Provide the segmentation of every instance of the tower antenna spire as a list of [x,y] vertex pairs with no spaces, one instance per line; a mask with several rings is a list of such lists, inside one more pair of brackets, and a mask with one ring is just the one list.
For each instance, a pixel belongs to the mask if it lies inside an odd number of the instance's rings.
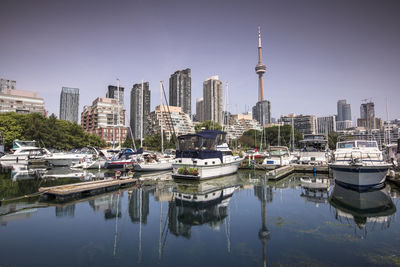
[[263,75],[266,71],[266,67],[262,62],[262,53],[261,36],[261,32],[260,25],[258,25],[258,63],[255,68],[256,74],[258,74],[259,78],[258,95],[258,100],[259,102],[264,101],[263,79]]

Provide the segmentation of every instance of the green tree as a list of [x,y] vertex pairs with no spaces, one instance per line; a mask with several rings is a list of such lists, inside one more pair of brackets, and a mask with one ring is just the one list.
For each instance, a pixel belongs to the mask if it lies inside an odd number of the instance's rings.
[[58,120],[53,113],[48,119],[39,113],[24,114],[8,113],[0,114],[0,131],[4,131],[5,141],[5,150],[11,149],[13,140],[17,139],[32,140],[37,141],[39,145],[60,149],[80,148],[89,145],[99,147],[105,147],[106,143],[97,136],[86,134],[82,127],[76,123],[72,123],[67,121]]
[[222,126],[216,122],[209,120],[208,120],[196,125],[195,124],[195,129],[196,133],[201,131],[204,130],[222,130]]
[[329,149],[333,150],[336,149],[336,144],[338,141],[338,133],[336,132],[330,132],[332,133],[328,134],[328,139]]

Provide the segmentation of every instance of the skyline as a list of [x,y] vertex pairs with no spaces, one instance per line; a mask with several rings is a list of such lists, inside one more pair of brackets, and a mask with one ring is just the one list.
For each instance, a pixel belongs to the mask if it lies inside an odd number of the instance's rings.
[[105,96],[108,85],[115,85],[118,77],[125,88],[125,108],[129,113],[129,97],[132,86],[143,79],[150,82],[151,98],[151,111],[159,104],[159,81],[163,80],[166,85],[171,74],[178,70],[190,68],[192,72],[192,114],[196,99],[202,97],[203,81],[210,76],[219,75],[223,83],[228,82],[230,95],[230,112],[241,113],[255,105],[258,93],[258,78],[254,71],[254,66],[257,62],[257,26],[261,25],[263,50],[263,61],[268,70],[264,77],[264,99],[271,101],[271,113],[274,118],[291,113],[323,116],[336,114],[336,100],[345,99],[352,105],[352,121],[359,117],[359,109],[362,99],[372,98],[375,103],[376,115],[386,121],[386,98],[388,98],[389,119],[400,118],[400,82],[397,73],[400,68],[400,38],[398,34],[400,3],[392,1],[379,2],[353,1],[349,3],[320,3],[316,1],[295,2],[231,1],[227,12],[223,1],[207,5],[212,2],[172,1],[165,2],[151,1],[139,1],[119,4],[97,1],[95,6],[89,3],[52,1],[22,2],[5,1],[4,6],[7,11],[3,15],[0,33],[7,38],[0,40],[0,56],[2,63],[0,77],[17,81],[17,89],[38,92],[45,100],[47,110],[57,115],[59,111],[59,96],[62,87],[80,88],[80,112],[98,96]]

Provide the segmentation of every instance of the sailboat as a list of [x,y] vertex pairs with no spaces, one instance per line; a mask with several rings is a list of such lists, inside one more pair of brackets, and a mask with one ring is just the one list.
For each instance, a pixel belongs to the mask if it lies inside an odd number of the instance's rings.
[[[171,170],[174,159],[171,157],[165,157],[162,155],[158,156],[155,154],[151,155],[147,155],[141,158],[141,159],[138,163],[134,165],[134,170],[139,171],[158,171]],[[162,99],[163,93],[163,89],[162,82],[160,82],[160,88],[161,102],[160,107],[161,119],[160,123],[161,133],[161,153],[164,154],[164,150],[163,145],[164,145],[163,132],[163,97]]]

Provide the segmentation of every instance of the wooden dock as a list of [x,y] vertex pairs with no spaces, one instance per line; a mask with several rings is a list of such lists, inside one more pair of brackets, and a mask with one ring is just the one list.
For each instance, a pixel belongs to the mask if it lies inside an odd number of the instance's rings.
[[42,197],[49,199],[53,199],[57,201],[62,202],[67,201],[73,199],[100,194],[102,193],[116,190],[120,188],[131,186],[137,182],[137,178],[130,178],[121,180],[117,179],[113,179],[97,181],[84,182],[51,187],[43,187],[39,188],[39,192],[42,193]]
[[292,165],[283,166],[279,168],[272,170],[267,171],[265,176],[269,178],[268,179],[274,180],[278,180],[283,178],[293,173],[316,173],[321,174],[319,173],[329,174],[329,168],[328,166],[316,165],[294,164],[290,164]]

